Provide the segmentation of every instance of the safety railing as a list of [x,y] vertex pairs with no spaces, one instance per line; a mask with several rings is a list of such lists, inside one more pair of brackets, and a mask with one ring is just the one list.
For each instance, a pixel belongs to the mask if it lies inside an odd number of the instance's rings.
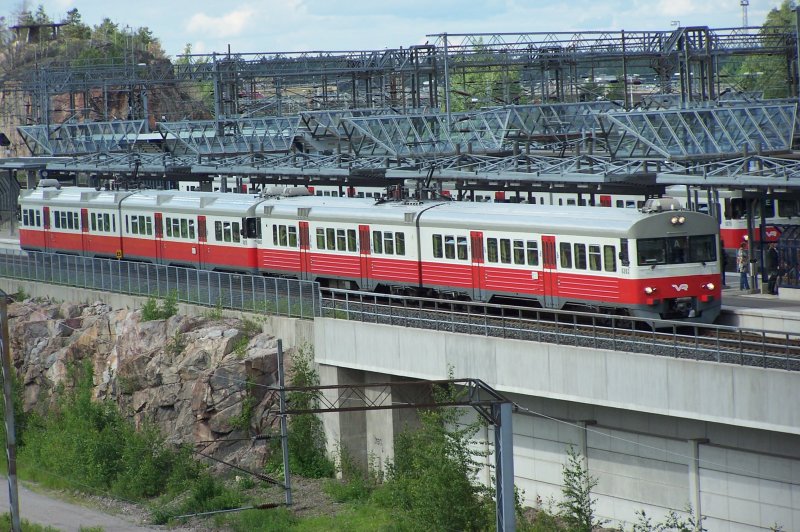
[[656,320],[509,305],[489,305],[480,303],[384,295],[377,296],[372,293],[323,289],[322,316],[359,321],[458,333],[654,355],[798,371],[800,367],[800,334],[674,321]]
[[216,272],[138,262],[57,254],[3,250],[0,254],[0,277],[41,282],[102,291],[157,298],[175,297],[178,302],[292,317],[312,318],[320,313],[320,297],[319,284],[315,282],[232,273]]

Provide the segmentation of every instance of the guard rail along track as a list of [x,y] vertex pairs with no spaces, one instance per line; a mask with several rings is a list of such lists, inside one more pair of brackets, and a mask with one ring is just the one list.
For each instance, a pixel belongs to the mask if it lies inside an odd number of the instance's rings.
[[800,370],[800,334],[716,325],[689,325],[684,322],[659,321],[521,306],[501,305],[397,296],[342,290],[325,290],[324,295],[316,282],[199,270],[110,259],[88,258],[68,255],[4,250],[0,252],[0,277],[157,298],[174,294],[179,302],[299,318],[325,317],[449,332],[619,351],[794,371]]

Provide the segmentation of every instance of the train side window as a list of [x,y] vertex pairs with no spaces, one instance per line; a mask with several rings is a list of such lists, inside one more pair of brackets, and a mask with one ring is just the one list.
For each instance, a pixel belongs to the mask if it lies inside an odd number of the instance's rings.
[[288,226],[288,241],[289,247],[294,248],[298,248],[298,243],[297,228],[294,226]]
[[[382,236],[380,231],[373,231],[373,252],[379,254],[383,254],[383,247]],[[440,235],[434,235],[434,254],[436,247],[436,240],[437,236],[441,239]]]
[[223,241],[226,242],[231,242],[232,238],[231,231],[231,223],[226,221],[227,222],[222,222],[223,234]]
[[325,249],[325,234],[324,229],[320,228],[316,228],[316,237],[317,249],[321,249],[319,250]]
[[185,239],[188,238],[188,220],[183,218],[179,220],[180,224],[179,226],[180,228],[180,237]]
[[442,236],[438,234],[434,234],[432,237],[433,253],[434,258],[443,258],[443,245]]
[[460,236],[457,239],[457,258],[460,260],[468,260],[468,242],[466,237]]
[[[589,263],[589,269],[593,271],[601,271],[601,253],[599,245],[589,245],[588,255]],[[613,246],[606,246],[607,248],[611,247],[613,253]]]
[[81,229],[78,214],[77,212],[72,212],[71,215],[71,221],[72,223],[70,228],[78,230]]
[[403,232],[395,232],[395,240],[396,254],[403,256],[405,255],[405,240]]
[[585,244],[574,244],[574,250],[575,268],[585,270],[586,268],[586,248]]
[[527,255],[527,264],[531,266],[536,266],[539,264],[538,245],[538,241],[526,241]]
[[450,259],[455,259],[455,238],[451,235],[444,235],[444,247],[445,257],[443,258]]
[[498,243],[496,238],[487,238],[487,262],[498,263]]
[[346,233],[344,229],[336,229],[337,247],[337,251],[346,251]]
[[510,264],[512,256],[511,251],[511,243],[510,239],[500,239],[500,259],[501,263],[506,264]]
[[[604,245],[604,259],[605,271],[610,272],[616,272],[616,253],[615,246],[611,245]],[[627,259],[627,250],[625,253]],[[622,265],[625,265],[624,261]]]
[[[135,216],[131,216],[130,219],[130,233],[133,234],[139,234],[139,217]],[[128,216],[126,216],[126,232],[127,230]]]
[[25,226],[29,226],[29,210],[27,209],[23,209],[22,212],[22,225]]
[[350,252],[357,252],[357,247],[356,230],[354,229],[347,229],[347,250]]
[[91,213],[90,218],[90,227],[92,231],[96,231],[97,230],[96,217],[96,213]]
[[525,265],[525,252],[524,241],[520,240],[513,240],[513,258],[514,264],[521,265]]
[[560,266],[563,268],[572,268],[572,255],[571,244],[562,242],[559,246],[560,250]]
[[283,225],[275,226],[278,230],[278,240],[275,245],[279,245],[285,247],[288,245],[288,237],[287,226]]
[[336,238],[335,229],[331,228],[326,228],[326,250],[336,250]]
[[788,218],[796,217],[800,211],[798,208],[798,200],[780,199],[782,200],[778,200],[778,213],[779,217],[783,217]]
[[[278,246],[279,244],[279,238],[278,233],[279,229],[277,224],[273,224],[272,227],[272,242],[274,246]],[[318,239],[320,234],[321,229],[317,229],[317,233]],[[319,243],[318,246],[319,248]]]
[[173,226],[172,231],[174,237],[179,238],[182,236],[181,229],[182,222],[186,221],[178,218],[173,218],[172,221]]
[[145,221],[146,229],[146,235],[153,235],[153,222],[152,218],[148,217],[142,217],[144,216],[140,217],[140,230],[142,226],[141,221],[143,220]]
[[393,234],[388,231],[384,233],[384,252],[387,254],[394,254],[394,243]]
[[617,208],[624,208],[624,200],[616,200],[615,204]]
[[[620,247],[619,258],[623,267],[626,267],[630,265],[629,253],[628,244],[628,239],[620,239]],[[606,271],[609,271],[607,265],[606,267]]]

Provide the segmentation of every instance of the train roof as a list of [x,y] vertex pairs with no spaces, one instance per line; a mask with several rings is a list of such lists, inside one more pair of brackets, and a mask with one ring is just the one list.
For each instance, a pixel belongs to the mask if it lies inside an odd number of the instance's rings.
[[[420,226],[472,230],[476,228],[475,220],[480,220],[480,229],[496,231],[518,231],[522,226],[534,233],[578,234],[622,238],[634,238],[664,236],[671,234],[712,234],[718,231],[718,225],[711,216],[691,211],[670,211],[658,213],[644,213],[638,210],[594,207],[536,205],[532,204],[497,204],[491,203],[416,201],[376,203],[370,199],[342,198],[309,196],[265,201],[258,211],[269,217],[294,218],[300,216],[311,220],[351,222],[355,219],[364,224],[411,224],[419,220]],[[667,221],[676,215],[685,218],[683,223],[675,225]]]
[[120,201],[134,193],[129,191],[116,191],[98,190],[82,187],[48,188],[50,187],[20,191],[20,202],[53,207],[58,206],[76,208],[91,206],[95,208],[115,208]]
[[264,200],[256,195],[212,192],[202,192],[142,190],[124,199],[123,206],[127,209],[140,209],[148,212],[167,211],[183,214],[232,215],[245,217],[254,216],[256,206]]

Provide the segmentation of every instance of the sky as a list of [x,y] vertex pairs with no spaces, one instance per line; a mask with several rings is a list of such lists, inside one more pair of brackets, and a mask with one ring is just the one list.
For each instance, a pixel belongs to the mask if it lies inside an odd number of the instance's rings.
[[[188,43],[193,53],[225,52],[229,49],[235,53],[319,51],[351,51],[406,47],[435,41],[434,34],[605,31],[670,30],[677,26],[742,27],[743,15],[740,0],[520,0],[300,0],[33,0],[0,0],[0,14],[12,25],[16,22],[14,15],[24,6],[33,12],[41,4],[52,20],[60,21],[70,9],[77,8],[84,23],[94,27],[107,17],[123,28],[148,27],[161,42],[166,54],[173,58],[183,53]],[[761,26],[770,10],[781,5],[781,0],[749,0],[748,26]]]

